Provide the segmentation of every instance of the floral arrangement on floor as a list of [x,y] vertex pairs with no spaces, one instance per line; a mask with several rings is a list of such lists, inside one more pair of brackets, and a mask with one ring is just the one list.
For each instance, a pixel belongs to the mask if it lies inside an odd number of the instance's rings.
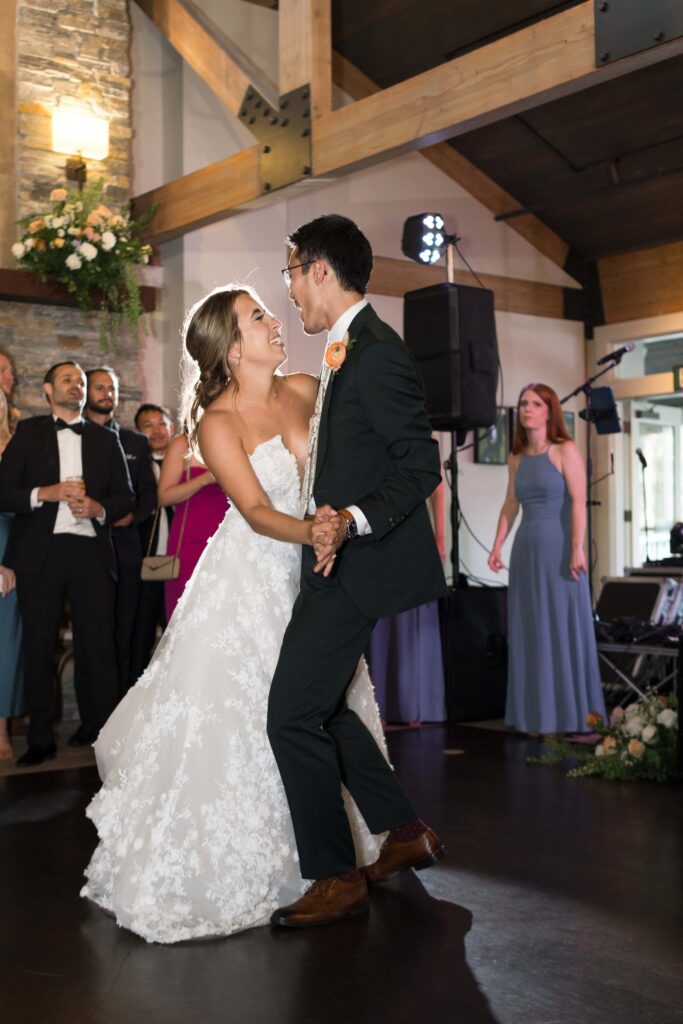
[[39,215],[23,218],[19,222],[25,230],[20,241],[12,245],[12,255],[42,282],[52,279],[64,284],[75,297],[79,307],[85,310],[100,308],[100,345],[105,348],[114,343],[123,324],[135,330],[143,313],[135,266],[149,263],[151,246],[142,242],[141,233],[156,211],[151,210],[137,221],[130,220],[128,207],[113,211],[103,203],[104,179],[89,183],[82,191],[56,187],[50,195],[51,209]]
[[587,726],[601,736],[593,751],[581,750],[560,737],[547,737],[544,741],[544,752],[540,757],[527,759],[529,763],[553,764],[572,759],[579,764],[568,772],[568,778],[598,776],[611,780],[624,781],[647,780],[663,782],[677,778],[678,709],[675,695],[661,696],[649,691],[645,696],[624,708],[619,706],[613,709],[607,724],[599,713],[593,712],[587,716]]

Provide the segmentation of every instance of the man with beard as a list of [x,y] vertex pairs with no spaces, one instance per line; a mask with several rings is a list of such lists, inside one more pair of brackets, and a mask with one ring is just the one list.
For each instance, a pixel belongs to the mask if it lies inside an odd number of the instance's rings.
[[[115,634],[119,680],[119,700],[135,681],[132,671],[132,642],[140,589],[140,575],[143,553],[139,526],[149,521],[156,507],[156,481],[152,466],[152,455],[148,439],[141,433],[120,426],[114,417],[119,401],[120,382],[117,372],[108,366],[101,366],[87,372],[86,418],[114,432],[118,437],[124,452],[136,500],[134,510],[112,524],[112,535],[117,564],[117,578],[115,616]],[[88,725],[92,713],[86,698],[91,689],[84,678],[84,665],[77,646],[75,652],[75,681],[82,723],[81,727],[69,741],[70,745],[77,746],[92,742]]]
[[69,360],[52,366],[45,375],[43,388],[51,413],[20,422],[0,461],[0,510],[15,513],[4,562],[16,572],[19,604],[23,622],[26,696],[30,720],[27,752],[17,760],[19,765],[37,765],[55,757],[55,646],[65,597],[70,605],[75,643],[80,645],[85,663],[93,718],[90,725],[95,736],[115,706],[118,690],[114,628],[114,609],[116,566],[110,527],[133,510],[135,499],[118,435],[82,418],[86,384],[85,374],[79,365]]

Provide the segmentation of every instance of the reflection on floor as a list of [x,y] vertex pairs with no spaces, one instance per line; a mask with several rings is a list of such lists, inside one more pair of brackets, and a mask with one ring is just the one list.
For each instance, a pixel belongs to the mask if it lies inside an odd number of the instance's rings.
[[566,779],[560,770],[526,766],[524,756],[539,749],[536,743],[499,732],[441,727],[390,734],[391,759],[423,816],[443,835],[450,856],[435,869],[395,880],[373,891],[371,915],[328,928],[296,933],[256,930],[229,938],[165,947],[150,945],[118,928],[110,917],[77,897],[81,873],[94,844],[94,831],[82,812],[98,783],[94,767],[0,778],[0,870],[3,926],[0,935],[0,990],[4,1017],[13,1024],[205,1024],[398,1024],[427,1021],[431,1024],[680,1024],[683,989],[681,978],[681,844],[683,816],[680,788]]

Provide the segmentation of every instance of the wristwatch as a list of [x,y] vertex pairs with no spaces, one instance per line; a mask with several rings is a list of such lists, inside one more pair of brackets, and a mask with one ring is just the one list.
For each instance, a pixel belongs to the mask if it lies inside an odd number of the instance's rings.
[[338,510],[340,515],[346,520],[346,539],[350,540],[358,536],[358,529],[356,521],[352,513],[348,509],[344,508]]

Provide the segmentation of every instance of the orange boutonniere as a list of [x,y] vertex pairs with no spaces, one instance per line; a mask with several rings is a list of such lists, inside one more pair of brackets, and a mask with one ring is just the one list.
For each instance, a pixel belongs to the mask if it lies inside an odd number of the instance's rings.
[[347,333],[341,342],[332,343],[326,350],[324,360],[326,365],[335,373],[340,369],[346,359],[347,353],[355,343],[355,339],[351,340]]

